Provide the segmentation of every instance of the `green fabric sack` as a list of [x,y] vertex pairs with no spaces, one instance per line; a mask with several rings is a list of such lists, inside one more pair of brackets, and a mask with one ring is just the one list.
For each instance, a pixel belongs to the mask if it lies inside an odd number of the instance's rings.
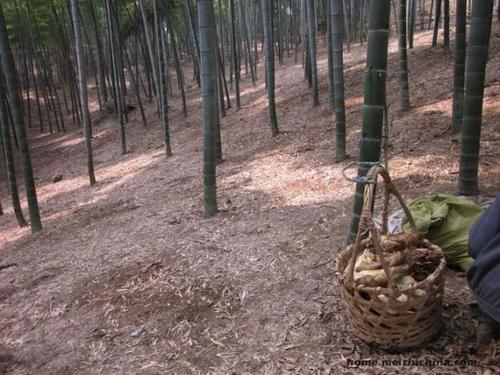
[[[426,196],[415,200],[410,203],[408,207],[415,221],[418,230],[424,234],[428,240],[442,248],[446,258],[448,266],[462,269],[463,271],[467,271],[474,261],[469,255],[468,250],[469,231],[471,227],[483,212],[482,208],[477,205],[473,202],[466,199],[444,194],[435,194]],[[410,226],[407,221],[402,228],[406,231],[410,230]]]

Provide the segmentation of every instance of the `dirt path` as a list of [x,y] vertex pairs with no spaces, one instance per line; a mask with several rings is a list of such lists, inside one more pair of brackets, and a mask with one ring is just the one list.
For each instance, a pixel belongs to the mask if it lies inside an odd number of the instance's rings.
[[[243,85],[241,112],[230,109],[222,125],[224,162],[218,170],[218,194],[221,213],[211,220],[202,219],[200,101],[196,86],[189,89],[189,118],[183,117],[178,96],[170,103],[174,157],[165,160],[153,105],[148,110],[149,128],[143,129],[138,112],[132,112],[127,132],[131,154],[120,156],[117,124],[112,117],[101,118],[95,130],[96,187],[87,187],[82,136],[76,131],[50,137],[33,135],[32,149],[45,231],[35,235],[17,228],[3,183],[1,193],[7,213],[0,218],[1,265],[12,265],[0,270],[0,370],[20,374],[124,373],[128,374],[269,373],[381,373],[385,371],[429,371],[428,367],[377,364],[358,368],[348,367],[348,360],[448,359],[494,367],[496,359],[476,352],[472,341],[473,325],[466,304],[472,300],[463,276],[449,272],[445,305],[446,325],[440,338],[424,349],[399,356],[382,353],[353,338],[341,304],[332,259],[343,245],[351,211],[353,185],[340,177],[341,164],[334,164],[332,113],[327,100],[326,62],[323,49],[320,61],[322,105],[314,109],[301,68],[290,58],[277,72],[278,114],[282,135],[271,139],[262,78],[254,88],[247,78]],[[412,111],[402,116],[397,113],[396,43],[392,40],[388,92],[394,119],[391,131],[391,173],[406,200],[431,192],[455,192],[458,168],[459,139],[446,133],[451,121],[452,56],[430,48],[430,33],[418,34],[410,55]],[[488,72],[480,177],[484,196],[500,190],[500,103],[500,31],[495,24]],[[356,160],[361,121],[363,48],[356,45],[346,57],[346,89],[350,160]],[[479,372],[474,366],[435,367],[439,371]],[[52,183],[53,175],[63,174],[62,182]],[[92,118],[96,121],[102,116],[95,111]]]

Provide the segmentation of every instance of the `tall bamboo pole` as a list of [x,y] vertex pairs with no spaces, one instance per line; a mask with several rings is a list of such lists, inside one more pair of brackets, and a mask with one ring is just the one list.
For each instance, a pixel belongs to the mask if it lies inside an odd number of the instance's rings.
[[[389,31],[390,9],[390,2],[386,0],[372,0],[370,6],[368,35],[367,60],[364,78],[364,94],[363,117],[362,134],[360,150],[360,162],[380,162],[381,147],[386,99],[386,85]],[[350,230],[347,241],[351,244],[356,235],[363,203],[364,183],[357,183],[355,195],[354,207]],[[361,165],[358,171],[358,176],[365,176],[369,168],[365,165]]]
[[27,225],[21,206],[20,202],[13,154],[10,133],[10,126],[8,118],[6,96],[2,82],[0,82],[0,125],[2,136],[2,142],[5,164],[5,168],[9,193],[11,198],[12,205],[15,216],[19,226],[23,227]]
[[237,43],[236,26],[235,28],[236,18],[234,0],[230,0],[231,24],[232,33],[231,31],[232,41],[232,51],[233,63],[235,75],[235,80],[236,102],[236,107],[238,111],[241,107],[240,92],[240,68],[238,54],[239,49],[238,48]]
[[203,170],[204,192],[205,216],[208,217],[214,216],[217,212],[216,175],[216,113],[217,99],[216,76],[216,61],[214,39],[212,34],[214,29],[213,4],[213,0],[198,0],[199,31],[200,39],[201,72],[202,90],[202,103],[204,138],[204,153]]
[[333,62],[334,82],[335,109],[336,125],[336,161],[340,161],[346,159],[346,124],[345,101],[344,78],[343,49],[342,21],[343,15],[343,7],[342,0],[330,0],[330,7],[331,13],[330,17],[332,26]]
[[400,95],[400,101],[401,111],[404,112],[410,110],[409,90],[407,49],[406,42],[406,0],[399,0],[399,22],[400,26],[399,33],[399,41],[398,45],[399,49],[399,73]]
[[463,127],[461,145],[458,192],[464,195],[475,195],[479,193],[478,180],[478,170],[483,103],[485,76],[488,54],[493,8],[493,0],[475,0],[472,4],[470,33],[467,48],[465,83],[465,95],[463,115]]
[[32,233],[39,232],[42,228],[34,179],[31,159],[24,121],[23,107],[19,93],[18,78],[14,59],[11,48],[4,16],[2,6],[0,3],[0,59],[6,82],[15,128],[20,150],[23,168],[23,177],[28,204]]
[[90,116],[88,104],[87,82],[84,58],[80,21],[80,12],[78,2],[77,0],[71,0],[71,7],[76,51],[79,80],[79,87],[80,99],[82,107],[82,117],[87,157],[87,167],[90,185],[94,185],[96,182],[94,171],[93,155],[92,150],[91,129]]
[[453,133],[457,133],[462,129],[463,113],[463,103],[465,79],[466,42],[466,0],[456,0],[456,25],[455,48],[454,75],[454,83],[452,115],[452,129]]
[[268,97],[268,103],[270,115],[270,123],[272,134],[275,137],[279,132],[276,112],[275,93],[275,72],[274,49],[273,24],[272,5],[273,0],[261,0],[263,21],[264,40],[265,50],[265,61],[266,77]]
[[319,103],[319,99],[318,76],[317,70],[316,51],[316,30],[315,13],[314,0],[306,0],[307,4],[308,26],[309,58],[311,70],[312,86],[313,105],[318,107]]

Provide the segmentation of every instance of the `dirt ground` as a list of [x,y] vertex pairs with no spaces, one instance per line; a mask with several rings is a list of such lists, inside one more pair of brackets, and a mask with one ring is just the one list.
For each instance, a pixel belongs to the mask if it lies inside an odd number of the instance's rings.
[[[241,111],[230,109],[222,122],[224,163],[218,167],[218,196],[221,212],[213,219],[203,219],[201,167],[202,147],[199,92],[191,80],[188,92],[189,117],[183,117],[178,91],[174,91],[170,112],[174,156],[165,160],[154,105],[147,106],[148,128],[143,128],[138,111],[132,112],[127,129],[128,155],[120,156],[117,119],[93,109],[95,162],[98,185],[88,187],[82,133],[76,130],[50,136],[32,132],[31,146],[44,230],[36,235],[16,226],[4,181],[0,186],[6,214],[0,218],[0,371],[16,374],[271,374],[494,373],[500,371],[499,346],[492,346],[488,352],[478,353],[473,341],[474,325],[468,305],[473,299],[463,274],[448,271],[444,308],[444,327],[439,337],[425,348],[404,354],[388,354],[353,337],[342,303],[333,260],[343,246],[350,218],[354,185],[341,177],[340,170],[348,162],[357,159],[360,134],[365,46],[354,45],[345,56],[349,159],[342,163],[334,163],[334,121],[329,106],[324,45],[320,43],[321,106],[314,108],[301,66],[291,55],[277,70],[277,99],[279,124],[282,132],[276,139],[270,136],[262,67],[256,87],[244,76]],[[417,33],[414,49],[409,51],[412,111],[398,114],[397,47],[395,39],[391,39],[388,90],[392,119],[390,157],[390,171],[405,200],[433,192],[456,193],[458,172],[459,138],[450,134],[453,56],[440,48],[430,49],[431,33]],[[490,197],[500,190],[500,29],[495,21],[488,69],[481,151],[480,178],[482,197]],[[63,180],[53,184],[53,176],[61,174]]]

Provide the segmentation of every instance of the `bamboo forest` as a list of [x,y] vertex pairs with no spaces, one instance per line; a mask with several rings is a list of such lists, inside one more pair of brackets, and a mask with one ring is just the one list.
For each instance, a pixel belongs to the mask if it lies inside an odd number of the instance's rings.
[[0,374],[492,374],[500,372],[500,89],[500,0],[0,0]]

